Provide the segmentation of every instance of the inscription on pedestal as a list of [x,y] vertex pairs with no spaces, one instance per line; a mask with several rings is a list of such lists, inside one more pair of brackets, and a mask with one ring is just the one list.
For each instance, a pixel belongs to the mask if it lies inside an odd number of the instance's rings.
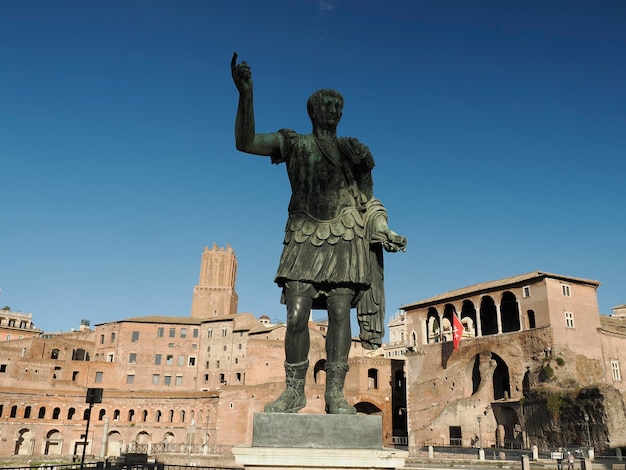
[[320,415],[269,413],[254,413],[252,447],[278,447],[309,448],[346,449],[382,449],[382,416],[368,415]]

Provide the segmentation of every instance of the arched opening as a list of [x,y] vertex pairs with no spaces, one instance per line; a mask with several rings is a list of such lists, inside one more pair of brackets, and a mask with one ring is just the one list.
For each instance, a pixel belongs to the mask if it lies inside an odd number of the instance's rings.
[[479,334],[477,330],[476,317],[476,310],[474,304],[470,300],[466,300],[462,302],[461,315],[461,322],[464,326],[465,330],[464,332],[464,336],[475,337]]
[[59,349],[52,349],[51,351],[50,358],[53,359],[58,359],[59,357]]
[[14,450],[14,455],[32,455],[34,448],[34,437],[30,430],[25,428],[19,430],[16,439]]
[[115,409],[113,413],[113,420],[115,421],[119,421],[120,417],[120,411],[119,409]]
[[317,361],[314,366],[313,372],[314,376],[314,382],[319,385],[322,385],[326,383],[325,365],[326,361],[323,359]]
[[369,402],[360,402],[355,405],[354,405],[358,413],[368,414],[369,415],[380,414],[383,412],[380,408],[373,404]]
[[31,416],[31,410],[32,410],[31,406],[26,406],[24,410],[24,416],[22,416],[26,419],[29,419]]
[[106,411],[105,409],[102,409],[99,411],[98,420],[101,421],[103,420],[106,413]]
[[427,340],[427,344],[439,342],[441,338],[441,327],[438,312],[434,307],[430,307],[428,311],[426,323]]
[[68,420],[72,420],[73,416],[74,416],[76,411],[75,408],[71,407],[68,409],[67,418]]
[[510,379],[508,366],[502,358],[493,352],[490,358],[496,362],[496,367],[493,374],[493,382],[494,400],[507,399],[510,397]]
[[17,417],[17,413],[18,409],[17,405],[13,405],[11,408],[10,413],[10,418],[15,418]]
[[161,422],[162,414],[163,413],[159,410],[157,410],[156,413],[156,422]]
[[133,421],[135,412],[133,409],[130,409],[128,412],[128,421],[131,422]]
[[46,408],[43,406],[39,408],[38,417],[38,419],[43,419],[45,418]]
[[520,424],[518,415],[512,407],[506,406],[494,406],[493,410],[495,418],[497,422],[496,442],[499,447],[516,448],[523,448],[523,435]]
[[168,421],[171,423],[174,421],[174,410],[169,410],[168,416],[169,415]]
[[147,410],[143,410],[142,415],[142,421],[145,422],[147,421],[148,416],[148,412]]
[[442,324],[443,330],[443,335],[444,341],[452,341],[453,335],[452,328],[453,322],[453,318],[456,314],[455,307],[451,304],[446,304],[444,307],[444,312]]
[[47,433],[45,442],[44,455],[61,455],[61,434],[58,430],[54,429]]
[[108,436],[107,445],[106,455],[110,457],[116,457],[121,455],[122,447],[123,442],[121,434],[117,431],[111,431]]
[[507,291],[502,294],[500,307],[500,311],[502,326],[502,333],[518,331],[521,329],[520,324],[519,307],[515,295],[511,292]]
[[484,296],[481,300],[480,310],[479,312],[481,324],[482,335],[490,335],[497,334],[498,332],[497,312],[495,304],[493,300],[490,296]]
[[52,419],[56,420],[59,419],[60,412],[60,408],[59,407],[55,407],[53,410]]
[[88,420],[90,416],[90,409],[88,408],[86,408],[83,413],[83,420]]
[[480,366],[480,355],[476,354],[471,362],[470,360],[470,367],[468,371],[471,375],[472,395],[478,392],[480,387],[482,378],[481,379]]

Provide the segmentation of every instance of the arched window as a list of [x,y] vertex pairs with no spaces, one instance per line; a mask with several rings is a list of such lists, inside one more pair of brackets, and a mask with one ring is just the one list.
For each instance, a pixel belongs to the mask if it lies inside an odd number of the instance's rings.
[[102,421],[106,413],[106,411],[105,409],[101,409],[99,413],[98,421]]
[[44,419],[46,411],[46,408],[42,406],[43,407],[40,407],[38,414],[38,419]]
[[174,420],[174,410],[169,410],[169,422],[173,422]]
[[143,410],[142,415],[142,421],[145,422],[147,421],[148,416],[148,412],[147,410]]
[[156,413],[156,422],[161,422],[162,412],[159,410],[157,410]]
[[10,418],[16,418],[17,416],[17,412],[18,408],[17,405],[13,405],[11,408],[10,414]]
[[59,419],[60,412],[60,408],[59,407],[55,407],[53,410],[52,419]]
[[59,357],[59,349],[52,349],[51,352],[51,356],[50,354],[51,359],[58,359]]
[[118,421],[120,417],[120,411],[119,409],[115,409],[113,415],[113,419],[114,421]]
[[88,420],[90,416],[90,409],[88,408],[86,408],[83,413],[83,420]]
[[24,417],[25,419],[29,419],[31,415],[31,406],[26,406],[24,410]]
[[134,415],[135,413],[133,409],[130,409],[128,412],[128,421],[131,422],[133,421]]
[[72,407],[68,409],[67,419],[70,420],[72,419],[75,413],[76,409]]

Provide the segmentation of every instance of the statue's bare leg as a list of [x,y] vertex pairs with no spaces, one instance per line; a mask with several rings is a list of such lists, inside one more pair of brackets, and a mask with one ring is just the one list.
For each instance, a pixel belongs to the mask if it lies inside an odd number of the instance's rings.
[[286,387],[282,394],[273,402],[265,406],[265,412],[282,413],[296,413],[306,405],[306,398],[304,390],[306,375],[309,363],[308,358],[310,339],[308,324],[313,298],[306,292],[301,289],[290,289],[286,287],[284,291],[287,310],[287,326],[285,338],[285,357]]
[[327,299],[329,322],[326,344],[327,361],[326,366],[326,388],[325,397],[327,414],[356,414],[356,409],[348,403],[343,393],[343,389],[348,368],[348,355],[351,344],[350,311],[354,293],[347,289],[336,289],[341,293],[331,293]]

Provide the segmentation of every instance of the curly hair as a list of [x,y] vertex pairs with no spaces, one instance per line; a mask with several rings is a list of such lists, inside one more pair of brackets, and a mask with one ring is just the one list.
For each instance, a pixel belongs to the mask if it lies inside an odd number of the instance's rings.
[[313,123],[315,122],[315,111],[319,106],[325,96],[328,96],[336,98],[340,100],[340,105],[343,110],[344,100],[342,95],[338,91],[331,89],[321,89],[314,92],[309,98],[307,102],[307,111],[310,118]]

